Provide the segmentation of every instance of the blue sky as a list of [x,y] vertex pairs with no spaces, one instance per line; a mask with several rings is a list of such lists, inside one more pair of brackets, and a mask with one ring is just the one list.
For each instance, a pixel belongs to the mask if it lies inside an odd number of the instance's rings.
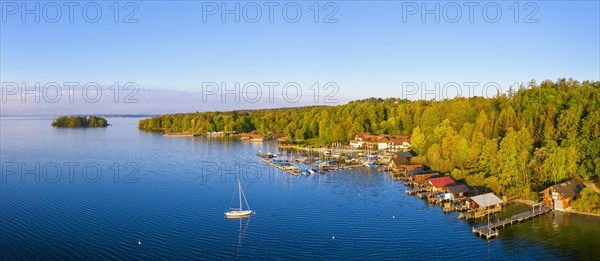
[[[114,1],[96,2],[102,13],[97,23],[85,21],[94,17],[94,8],[87,8],[89,16],[82,17],[82,8],[86,2],[74,7],[73,23],[69,22],[68,7],[62,2],[57,2],[62,14],[56,23],[47,22],[54,18],[56,6],[44,2],[2,2],[0,70],[2,82],[24,82],[30,87],[35,83],[96,82],[106,89],[114,83],[136,82],[140,89],[136,106],[107,101],[97,104],[87,102],[59,103],[11,102],[12,94],[2,104],[2,114],[33,114],[42,112],[71,113],[152,113],[294,106],[314,103],[309,86],[316,82],[322,85],[331,81],[339,87],[335,95],[339,102],[368,97],[404,97],[417,100],[426,91],[418,90],[406,95],[406,83],[425,83],[425,89],[449,98],[457,94],[456,88],[440,91],[444,85],[456,83],[461,87],[463,96],[485,96],[482,85],[495,82],[504,92],[510,84],[563,77],[579,80],[600,80],[600,6],[598,1],[554,1],[518,2],[518,9],[514,1],[477,2],[470,23],[468,2],[355,1],[319,2],[319,22],[315,22],[315,1],[275,2],[273,20],[269,23],[267,2],[135,1],[125,10],[126,2],[119,2],[118,24],[114,22]],[[232,88],[236,84],[278,82],[282,86],[291,82],[297,82],[303,92],[300,102],[293,103],[280,99],[270,102],[235,102],[232,96],[223,103],[219,93],[202,101],[202,82],[223,82]],[[221,21],[222,3],[232,10],[237,2],[240,7],[240,23],[235,22],[234,14]],[[23,3],[30,9],[40,3],[40,22],[36,23],[34,14],[27,14],[22,22]],[[427,14],[422,22],[422,7],[432,9],[438,4],[439,23],[435,21],[435,14]],[[262,15],[255,24],[244,19],[252,20],[256,5],[261,8]],[[135,6],[138,10],[132,18],[138,20],[133,23],[122,23]],[[477,82],[471,94],[464,89],[464,82]],[[298,6],[302,14],[296,23],[285,21],[294,17]],[[326,23],[322,22],[335,8],[337,13]],[[289,16],[284,17],[282,9],[287,3]],[[502,12],[493,23],[496,8]],[[483,7],[487,4],[487,17],[483,13]],[[457,6],[463,15],[456,16]],[[283,93],[280,87],[275,93]],[[207,9],[215,6],[220,10]]]

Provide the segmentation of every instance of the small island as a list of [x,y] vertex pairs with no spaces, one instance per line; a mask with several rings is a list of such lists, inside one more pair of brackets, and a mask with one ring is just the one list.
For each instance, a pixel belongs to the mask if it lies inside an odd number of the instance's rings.
[[93,116],[61,116],[53,120],[51,124],[52,127],[67,128],[75,128],[102,127],[106,127],[110,124],[104,118],[97,116]]

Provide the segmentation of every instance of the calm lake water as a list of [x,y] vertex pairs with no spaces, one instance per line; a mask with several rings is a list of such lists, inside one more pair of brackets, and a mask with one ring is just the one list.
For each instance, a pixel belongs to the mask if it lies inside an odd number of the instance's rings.
[[[293,177],[261,164],[255,152],[268,150],[267,144],[185,137],[166,137],[137,130],[137,118],[107,118],[112,127],[97,129],[58,129],[50,127],[51,118],[19,118],[3,117],[0,122],[2,175],[0,191],[0,235],[1,259],[164,259],[187,260],[191,259],[246,260],[263,259],[286,260],[323,259],[327,260],[384,259],[402,260],[559,259],[600,259],[600,218],[554,212],[501,230],[498,239],[486,241],[471,234],[473,224],[457,219],[458,213],[443,214],[441,208],[404,194],[405,186],[399,181],[393,181],[388,174],[369,169],[342,171],[319,175]],[[235,176],[242,172],[242,185],[250,205],[257,213],[249,219],[237,220],[226,219],[223,214],[237,198]],[[516,211],[524,206],[507,206],[507,211]]]

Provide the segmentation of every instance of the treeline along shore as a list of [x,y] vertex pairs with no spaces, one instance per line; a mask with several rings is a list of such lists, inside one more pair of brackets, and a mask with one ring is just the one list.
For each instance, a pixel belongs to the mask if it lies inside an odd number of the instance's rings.
[[[539,84],[534,81],[492,98],[474,97],[466,98],[460,97],[436,101],[371,98],[337,106],[250,110],[246,111],[212,112],[162,115],[140,120],[139,129],[168,133],[200,134],[213,132],[232,133],[251,133],[270,136],[280,136],[297,142],[310,141],[321,144],[348,143],[357,133],[390,134],[411,136],[410,143],[415,162],[426,164],[432,169],[449,174],[474,186],[483,186],[510,198],[538,199],[540,191],[548,186],[573,178],[596,183],[600,177],[600,82],[560,79],[556,81],[545,80]],[[600,195],[595,203],[594,208],[600,212]]]

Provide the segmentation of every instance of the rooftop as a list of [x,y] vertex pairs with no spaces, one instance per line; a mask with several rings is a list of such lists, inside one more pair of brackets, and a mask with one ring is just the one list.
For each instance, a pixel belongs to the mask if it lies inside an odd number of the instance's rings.
[[442,188],[456,185],[455,181],[449,176],[445,176],[441,177],[431,178],[429,180],[429,183],[433,186],[437,188]]
[[412,164],[410,165],[405,165],[404,167],[406,171],[412,171],[419,168],[423,168],[424,166],[421,164]]
[[402,165],[406,165],[411,163],[405,158],[393,158],[391,159],[394,165],[398,167]]
[[398,152],[394,154],[394,158],[412,158],[413,156],[408,152]]
[[571,180],[566,182],[565,182],[551,186],[554,190],[563,195],[563,197],[568,198],[575,197],[585,186],[580,182],[576,180]]
[[448,186],[447,188],[450,192],[450,193],[454,194],[465,193],[469,192],[470,190],[466,185],[462,184],[458,185],[452,186]]
[[498,204],[502,204],[504,202],[494,194],[492,193],[487,193],[481,195],[470,197],[471,200],[481,207],[484,208]]

